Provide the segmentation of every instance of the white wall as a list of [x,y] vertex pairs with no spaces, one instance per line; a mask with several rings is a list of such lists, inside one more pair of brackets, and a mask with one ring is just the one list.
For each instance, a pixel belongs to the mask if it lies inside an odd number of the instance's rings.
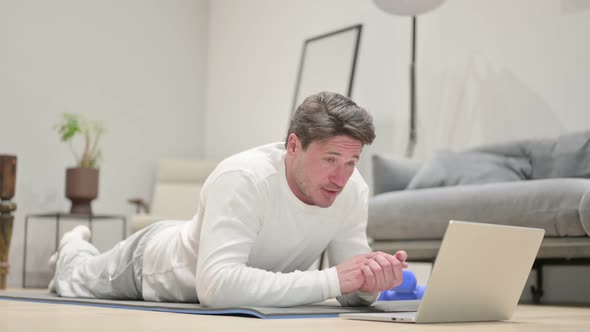
[[500,0],[496,1],[478,0],[450,0],[426,17],[419,19],[418,53],[419,131],[418,157],[428,157],[434,149],[447,147],[462,148],[495,141],[538,136],[554,136],[562,133],[590,128],[589,100],[587,89],[590,84],[590,45],[587,41],[590,28],[590,2],[575,0]]
[[[399,77],[407,77],[409,58],[409,18],[395,17],[382,12],[370,1],[348,0],[297,1],[279,0],[218,0],[210,2],[209,54],[207,106],[206,151],[208,156],[218,158],[264,143],[284,140],[291,108],[301,51],[305,39],[360,23],[364,25],[352,98],[373,113],[376,121],[377,139],[371,149],[394,152],[396,143],[403,146],[407,131],[408,86]],[[396,123],[393,118],[401,119]]]
[[[588,103],[584,87],[590,83],[590,45],[584,42],[590,15],[589,2],[576,0],[524,0],[520,1],[448,0],[440,8],[418,17],[418,60],[418,141],[416,157],[424,160],[436,149],[449,147],[458,149],[483,143],[534,136],[552,136],[571,131],[587,128],[590,112],[585,111]],[[302,43],[307,38],[357,23],[364,25],[353,98],[372,112],[376,119],[378,139],[370,150],[401,154],[405,151],[408,122],[409,19],[382,13],[369,1],[320,1],[254,0],[248,1],[220,0],[211,2],[208,93],[207,104],[207,156],[223,157],[248,147],[283,139],[291,104]]]
[[[10,258],[9,286],[20,286],[24,215],[33,212],[69,209],[69,203],[64,197],[64,169],[74,163],[66,145],[61,143],[53,127],[62,112],[76,112],[104,122],[107,131],[101,144],[104,158],[100,171],[100,194],[93,207],[96,212],[127,214],[134,211],[126,202],[129,197],[150,197],[157,160],[163,157],[202,157],[204,145],[204,118],[206,73],[207,17],[207,0],[148,1],[144,0],[107,1],[41,0],[0,1],[0,153],[12,153],[18,156],[16,197],[12,200],[18,204],[14,227]],[[53,222],[39,220],[31,225],[29,244],[29,282],[46,281],[46,260],[53,248]],[[100,249],[108,248],[120,237],[120,226],[113,221],[97,229],[96,241]],[[72,227],[73,223],[64,223],[62,229]]]

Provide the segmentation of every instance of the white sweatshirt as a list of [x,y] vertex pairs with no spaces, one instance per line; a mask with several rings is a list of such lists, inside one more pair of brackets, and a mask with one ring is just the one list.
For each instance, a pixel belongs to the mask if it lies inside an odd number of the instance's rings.
[[[344,305],[369,305],[379,294],[353,293],[342,297],[335,265],[353,256],[371,251],[366,238],[368,187],[356,169],[332,207],[326,208],[307,205],[295,196],[287,184],[285,169],[285,151],[283,143],[275,143],[249,150],[230,157],[219,164],[204,184],[198,204],[197,213],[191,221],[173,224],[157,234],[148,242],[144,254],[142,291],[144,300],[196,302],[212,307],[243,306],[291,306],[317,302],[336,297]],[[328,260],[332,267],[321,271],[306,271],[327,247]]]

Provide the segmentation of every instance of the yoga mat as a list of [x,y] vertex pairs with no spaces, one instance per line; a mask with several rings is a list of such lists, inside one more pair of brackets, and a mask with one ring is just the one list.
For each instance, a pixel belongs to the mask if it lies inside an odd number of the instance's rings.
[[416,311],[419,301],[379,301],[370,307],[341,307],[335,299],[315,304],[284,308],[264,307],[243,307],[209,308],[193,303],[178,303],[110,300],[81,298],[69,298],[59,297],[55,294],[44,291],[0,291],[0,299],[47,303],[78,305],[100,307],[177,313],[213,315],[225,315],[260,318],[266,319],[301,318],[318,318],[337,317],[341,313],[379,312],[390,311]]

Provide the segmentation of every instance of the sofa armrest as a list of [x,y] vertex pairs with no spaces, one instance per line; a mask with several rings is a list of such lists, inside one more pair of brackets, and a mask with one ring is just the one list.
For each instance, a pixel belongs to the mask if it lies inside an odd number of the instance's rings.
[[141,198],[132,198],[128,199],[128,203],[135,205],[136,211],[138,214],[143,212],[145,213],[149,213],[150,209],[149,205],[146,201]]

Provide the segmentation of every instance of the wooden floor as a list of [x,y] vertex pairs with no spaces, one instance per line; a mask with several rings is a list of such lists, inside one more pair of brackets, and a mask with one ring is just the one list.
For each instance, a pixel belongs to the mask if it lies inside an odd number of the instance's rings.
[[129,331],[251,331],[259,332],[285,330],[320,331],[324,332],[335,331],[341,332],[352,331],[374,332],[389,331],[458,331],[590,331],[590,308],[539,306],[519,306],[511,321],[487,323],[434,324],[424,325],[343,320],[338,318],[320,319],[291,319],[265,320],[250,318],[211,316],[152,312],[144,311],[90,307],[74,305],[50,304],[0,300],[0,332],[23,331],[41,331],[45,332],[62,331],[104,332]]

